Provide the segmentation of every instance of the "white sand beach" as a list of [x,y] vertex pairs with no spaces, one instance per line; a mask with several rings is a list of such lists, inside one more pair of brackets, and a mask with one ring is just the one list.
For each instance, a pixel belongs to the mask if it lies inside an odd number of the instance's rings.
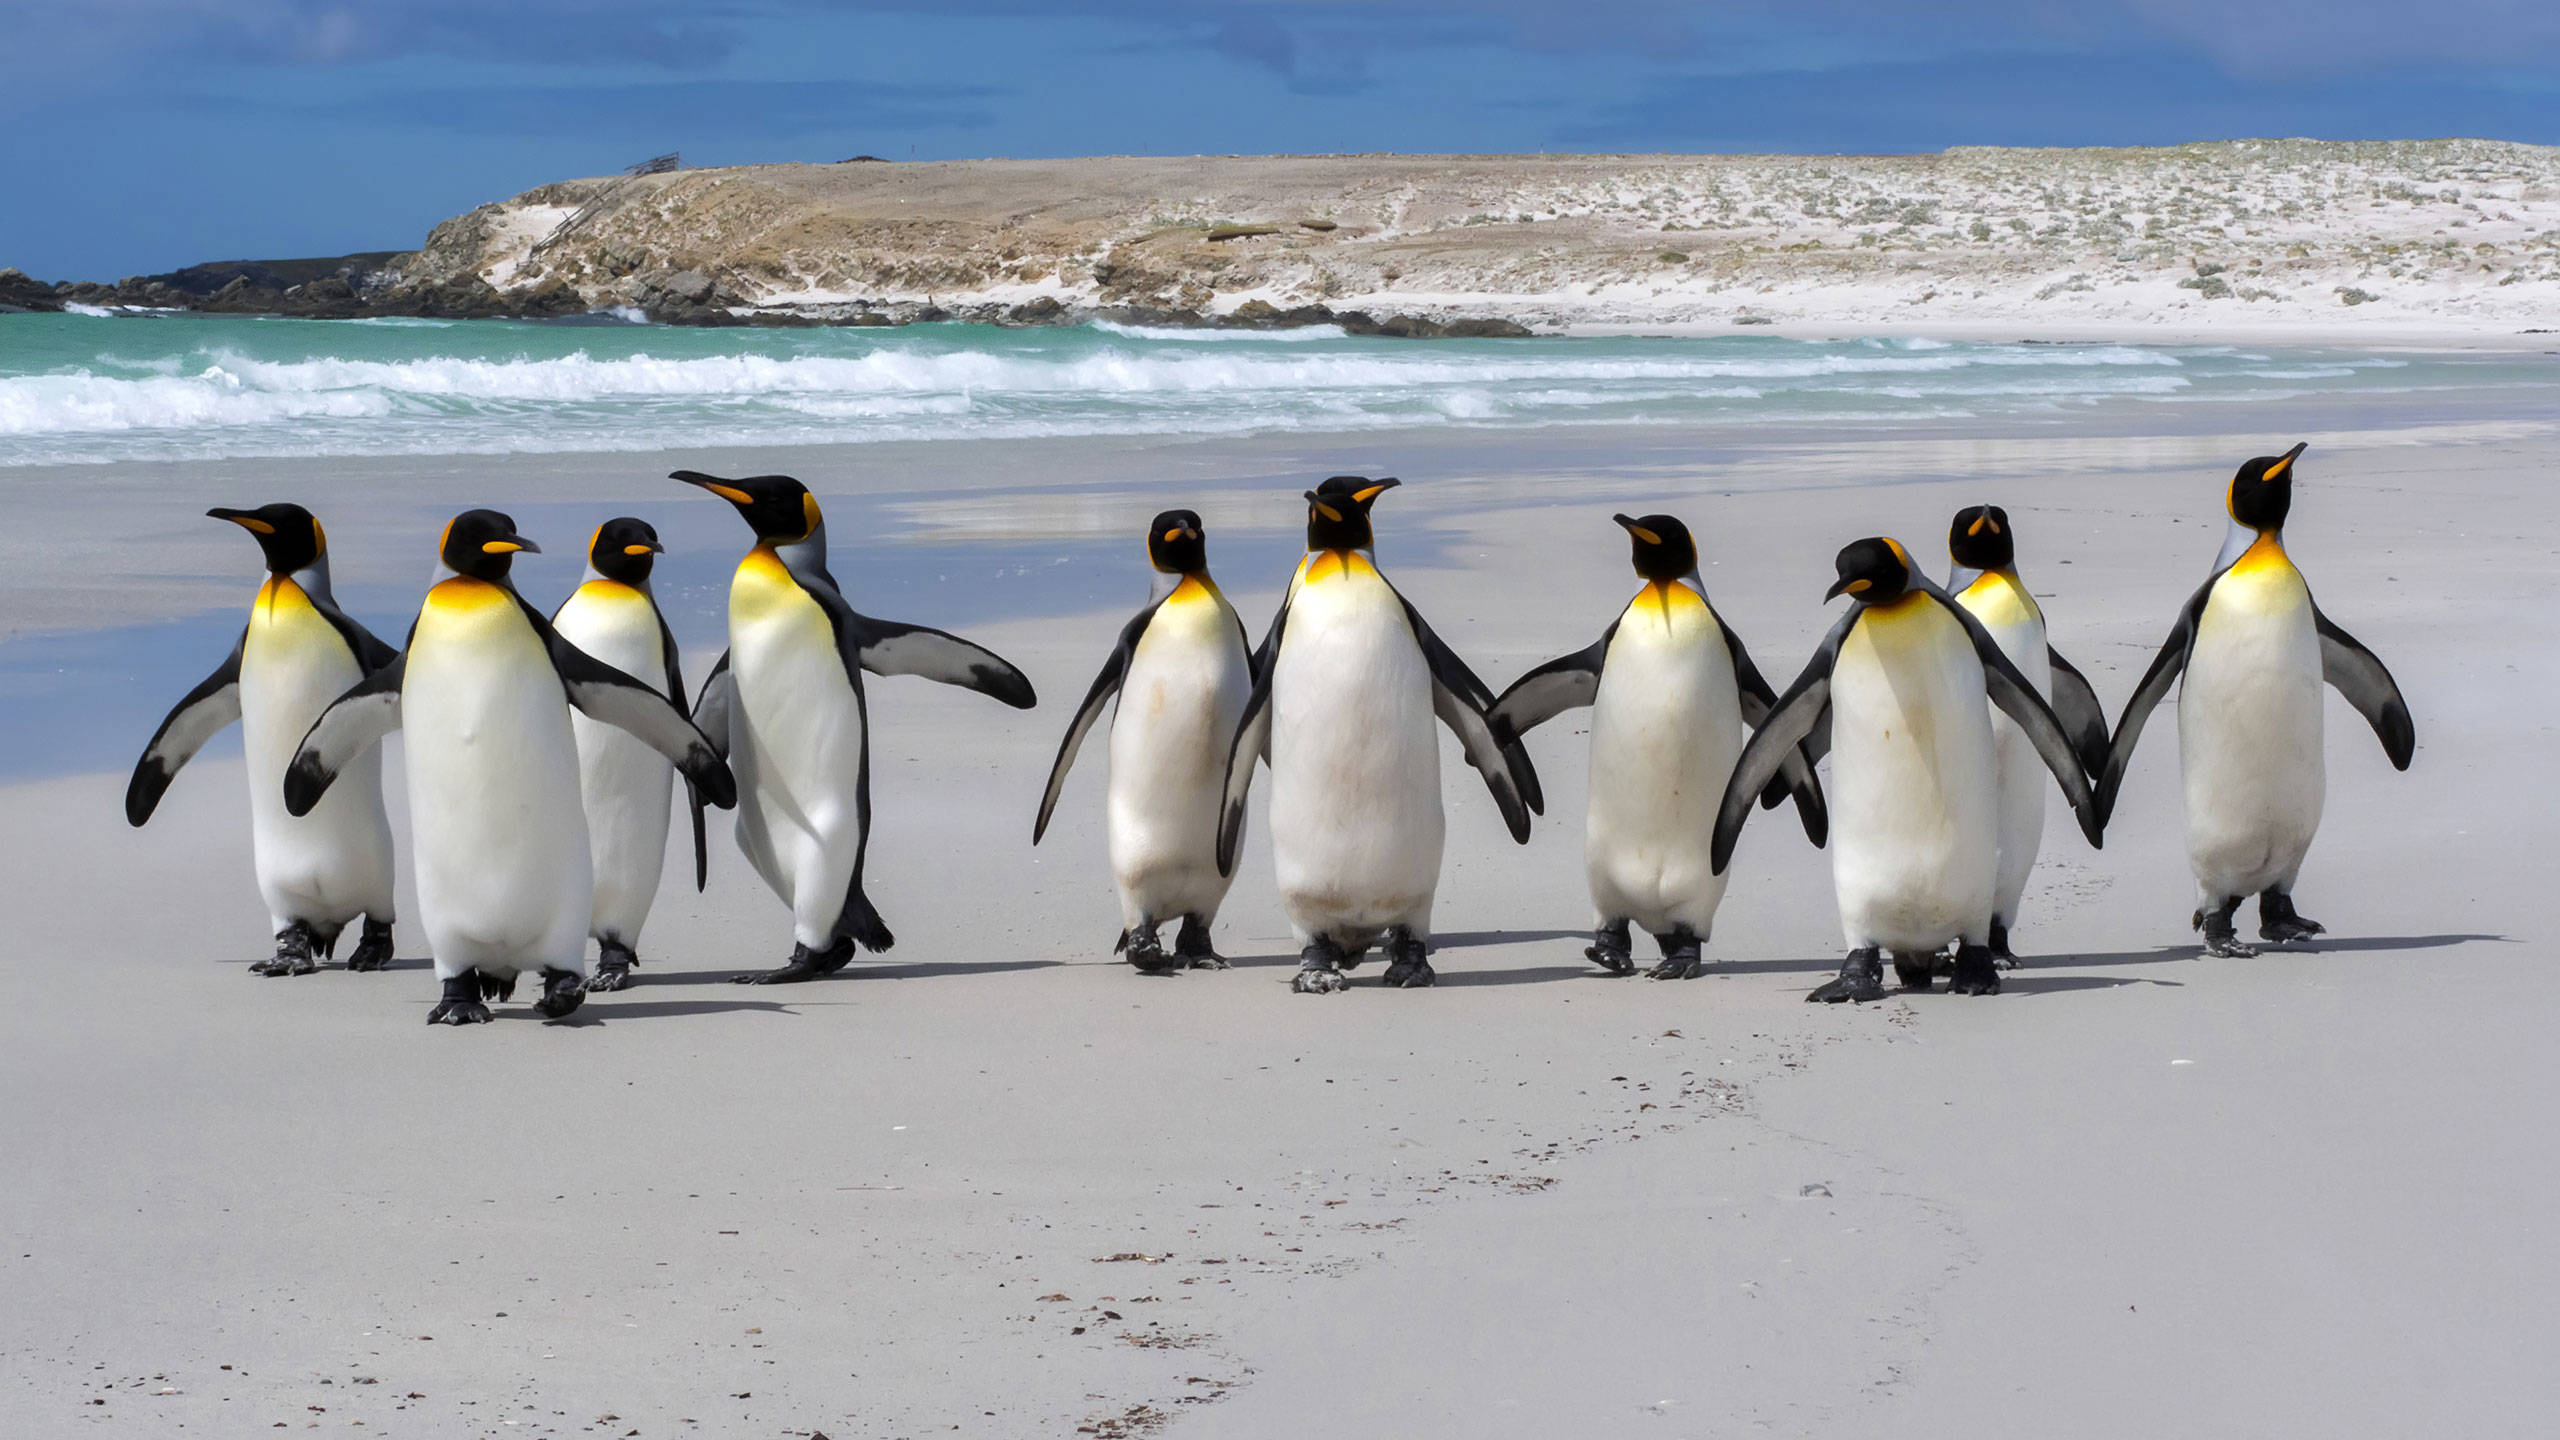
[[[2560,1176],[2560,1045],[2539,1009],[2553,894],[2559,425],[2549,384],[2484,391],[1826,428],[1456,430],[518,456],[247,460],[14,468],[0,595],[12,643],[95,636],[117,681],[83,759],[0,787],[9,923],[0,954],[0,1431],[11,1435],[1218,1436],[2506,1435],[2535,1431],[2560,1400],[2544,1342],[2560,1316],[2560,1253],[2546,1220]],[[2232,466],[2307,439],[2288,542],[2327,610],[2394,668],[2418,724],[2416,763],[2399,775],[2344,701],[2328,703],[2329,810],[2298,895],[2327,938],[2250,960],[2197,960],[2177,810],[2176,727],[2154,723],[2100,853],[2055,811],[2002,995],[1802,1004],[1840,958],[1827,861],[1778,815],[1748,828],[1701,980],[1609,980],[1584,961],[1583,728],[1567,718],[1531,738],[1549,806],[1524,848],[1444,740],[1449,829],[1435,989],[1301,998],[1258,824],[1218,931],[1234,970],[1145,979],[1115,961],[1095,747],[1038,850],[1029,824],[1059,731],[1145,583],[1136,529],[1167,504],[1203,512],[1214,570],[1258,637],[1295,549],[1301,488],[1342,470],[1404,478],[1378,508],[1380,565],[1493,685],[1593,639],[1633,587],[1612,509],[1669,509],[1698,532],[1712,596],[1781,687],[1833,617],[1818,602],[1842,542],[1893,533],[1942,573],[1946,519],[1965,503],[2005,504],[2056,641],[2115,709],[2215,554]],[[874,894],[900,944],[828,981],[779,990],[725,983],[787,955],[789,922],[718,829],[707,894],[669,873],[634,986],[545,1025],[518,999],[485,1028],[429,1029],[436,992],[412,912],[391,973],[251,978],[269,938],[250,875],[237,745],[198,759],[142,832],[120,818],[121,770],[165,707],[218,659],[254,560],[202,507],[299,499],[323,515],[356,613],[396,637],[425,582],[436,523],[466,504],[505,507],[553,552],[517,572],[546,605],[572,582],[578,538],[611,513],[650,517],[672,549],[670,603],[695,676],[718,650],[718,585],[747,536],[727,508],[659,477],[677,467],[803,477],[830,504],[838,573],[857,607],[964,631],[1022,666],[1043,698],[1028,715],[913,680],[876,683]],[[972,547],[1060,543],[1055,566]],[[140,646],[191,616],[211,639]]]

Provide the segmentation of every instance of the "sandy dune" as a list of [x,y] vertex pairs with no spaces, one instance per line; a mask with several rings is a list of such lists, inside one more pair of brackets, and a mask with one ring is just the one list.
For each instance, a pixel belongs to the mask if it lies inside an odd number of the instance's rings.
[[902,319],[931,311],[1037,319],[1125,307],[1227,316],[1316,304],[1375,316],[1502,317],[1540,328],[1776,326],[1805,334],[1985,326],[2006,334],[2352,333],[2505,334],[2560,325],[2560,150],[2488,141],[2329,142],[2252,140],[2149,149],[1963,149],[1925,156],[1231,156],[753,166],[554,184],[445,222],[401,269],[410,285],[476,278],[516,295],[565,284],[591,305]]

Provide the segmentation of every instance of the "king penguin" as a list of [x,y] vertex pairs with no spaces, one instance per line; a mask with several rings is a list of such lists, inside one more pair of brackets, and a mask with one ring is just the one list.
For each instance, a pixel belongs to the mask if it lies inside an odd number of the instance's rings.
[[1952,989],[1962,995],[1996,994],[2001,984],[1988,944],[1997,872],[1997,776],[1988,699],[2018,726],[2060,785],[2093,847],[2102,840],[2099,815],[2083,765],[2051,709],[1975,618],[1920,572],[1898,540],[1880,537],[1855,542],[1839,551],[1826,601],[1847,594],[1854,602],[1746,746],[1722,797],[1711,860],[1722,871],[1755,800],[1828,716],[1834,889],[1848,951],[1838,976],[1810,993],[1808,1000],[1834,1002],[1881,999],[1881,950],[1891,951],[1904,988],[1926,990],[1938,951],[1956,942]]
[[[660,884],[670,815],[672,764],[649,745],[616,727],[573,712],[571,724],[579,756],[581,789],[594,873],[593,914],[589,931],[600,950],[586,988],[592,992],[619,990],[637,965],[638,940]],[[680,714],[688,707],[676,643],[649,587],[656,557],[664,550],[653,527],[634,517],[607,520],[591,537],[585,580],[553,614],[552,624],[568,643],[664,694]],[[689,803],[697,889],[705,883],[707,862],[703,811],[698,798]]]
[[[1662,956],[1650,979],[1687,979],[1703,973],[1702,950],[1727,883],[1708,855],[1717,805],[1753,724],[1765,718],[1775,697],[1739,638],[1706,597],[1693,536],[1681,520],[1663,513],[1636,518],[1613,516],[1631,539],[1633,566],[1643,585],[1595,644],[1532,669],[1505,691],[1489,717],[1520,736],[1568,709],[1592,706],[1586,869],[1595,915],[1594,940],[1585,955],[1612,975],[1631,975],[1630,923],[1654,935]],[[1808,759],[1791,755],[1767,802],[1794,795],[1809,840],[1821,847],[1828,827],[1824,801]]]
[[863,889],[871,819],[869,738],[863,674],[916,675],[978,691],[1020,710],[1035,704],[1034,689],[1020,671],[988,650],[942,631],[864,616],[853,610],[828,568],[824,516],[818,501],[800,481],[784,475],[729,479],[683,470],[671,476],[729,501],[752,528],[757,541],[735,570],[729,597],[729,649],[713,667],[694,711],[705,732],[735,767],[740,795],[735,831],[739,846],[759,875],[793,912],[795,949],[779,969],[737,976],[739,983],[791,983],[834,973],[850,961],[856,947],[885,951],[895,940]]
[[1228,762],[1218,856],[1221,873],[1233,873],[1255,761],[1266,759],[1272,772],[1269,820],[1281,899],[1303,953],[1293,990],[1325,994],[1345,987],[1344,969],[1383,938],[1390,962],[1383,982],[1394,989],[1427,986],[1436,978],[1426,958],[1444,837],[1435,716],[1458,736],[1470,764],[1481,772],[1515,840],[1526,843],[1532,813],[1543,809],[1537,779],[1523,746],[1486,717],[1492,694],[1377,569],[1369,509],[1398,480],[1336,475],[1307,495],[1307,549],[1255,658],[1255,682]]
[[[2050,644],[2043,612],[2015,569],[2015,533],[2006,510],[1993,504],[1959,510],[1950,525],[1949,547],[1952,567],[1946,589],[1976,618],[2023,677],[2043,696],[2064,728],[2084,768],[2093,774],[2103,764],[2108,732],[2103,710],[2088,680]],[[2002,969],[2016,965],[2009,938],[2038,855],[2045,818],[2043,762],[2018,725],[1994,705],[1991,711],[1998,790],[1997,876],[1988,947]]]
[[2109,813],[2144,724],[2182,672],[2178,709],[2187,850],[2201,893],[2190,925],[2203,933],[2207,954],[2245,957],[2255,951],[2237,939],[2234,915],[2244,897],[2258,896],[2261,939],[2278,943],[2309,939],[2325,929],[2296,911],[2292,892],[2325,806],[2322,683],[2334,686],[2372,727],[2395,769],[2406,771],[2414,754],[2414,724],[2400,691],[2381,661],[2319,610],[2283,542],[2295,462],[2307,447],[2299,443],[2281,456],[2252,458],[2240,467],[2225,493],[2230,528],[2211,575],[2188,600],[2119,719],[2099,784],[2099,802]]
[[670,758],[714,805],[735,802],[730,775],[708,742],[659,692],[569,644],[514,588],[509,576],[515,554],[539,552],[504,513],[472,509],[449,521],[439,546],[441,564],[400,658],[348,691],[315,722],[287,771],[283,789],[289,811],[306,814],[343,770],[394,728],[403,729],[418,899],[443,994],[428,1023],[462,1025],[490,1020],[483,997],[509,998],[522,970],[539,970],[544,986],[536,1011],[553,1019],[574,1011],[582,1001],[593,878],[569,707],[635,734]]
[[[1106,810],[1107,847],[1124,917],[1118,948],[1140,972],[1159,973],[1188,968],[1226,968],[1211,944],[1211,927],[1232,880],[1218,865],[1218,837],[1228,753],[1251,688],[1251,659],[1244,624],[1209,575],[1202,519],[1186,509],[1161,512],[1149,525],[1145,545],[1155,577],[1149,602],[1128,621],[1062,739],[1035,822],[1035,846],[1045,831],[1080,747],[1113,697]],[[1158,933],[1162,922],[1180,917],[1173,957],[1166,958]]]
[[286,769],[305,731],[338,695],[396,660],[396,652],[339,609],[333,598],[325,534],[319,522],[300,505],[280,503],[249,510],[215,507],[206,514],[249,530],[262,548],[268,569],[238,643],[217,669],[178,702],[152,737],[133,771],[126,798],[126,817],[137,828],[148,821],[175,774],[211,736],[237,719],[242,725],[251,812],[253,866],[276,936],[274,956],[251,967],[255,974],[274,976],[308,974],[332,954],[343,928],[359,914],[366,918],[348,969],[378,971],[391,959],[394,918],[393,845],[382,794],[379,757],[365,756],[345,785],[309,815],[287,813],[281,788]]

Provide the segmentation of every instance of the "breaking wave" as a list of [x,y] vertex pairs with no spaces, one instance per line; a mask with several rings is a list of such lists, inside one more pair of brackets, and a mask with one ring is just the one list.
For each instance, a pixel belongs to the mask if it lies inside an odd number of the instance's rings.
[[2210,347],[2004,345],[1918,341],[1809,342],[1767,337],[1402,342],[1349,337],[1330,327],[1280,332],[1160,330],[1112,325],[1027,331],[926,325],[902,330],[684,331],[642,326],[574,329],[484,322],[355,325],[195,316],[121,318],[9,316],[12,344],[0,348],[0,465],[277,455],[533,452],[991,437],[1234,433],[1447,424],[1796,422],[2051,410],[2119,401],[2263,398],[2372,383],[2364,371],[2408,362],[2342,354],[2268,354]]

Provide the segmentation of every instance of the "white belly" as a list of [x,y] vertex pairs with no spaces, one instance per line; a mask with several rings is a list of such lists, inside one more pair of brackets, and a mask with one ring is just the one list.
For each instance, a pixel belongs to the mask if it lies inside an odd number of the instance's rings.
[[1153,616],[1131,659],[1111,725],[1106,817],[1110,861],[1123,904],[1124,928],[1189,915],[1212,921],[1231,881],[1216,868],[1216,844],[1227,758],[1250,689],[1249,661],[1232,611],[1212,595],[1178,590]]
[[1711,867],[1711,842],[1719,800],[1749,733],[1741,718],[1732,658],[1711,610],[1684,586],[1674,586],[1660,599],[1642,593],[1622,616],[1605,661],[1593,713],[1586,866],[1597,922],[1631,921],[1658,935],[1682,928],[1705,938],[1727,883]]
[[329,935],[362,913],[387,922],[393,915],[393,846],[382,794],[380,750],[372,747],[348,765],[310,813],[298,818],[286,813],[282,792],[283,775],[293,755],[320,712],[361,679],[361,671],[345,640],[289,581],[270,581],[251,610],[240,668],[240,700],[256,879],[277,930],[299,920]]
[[1359,945],[1387,926],[1407,925],[1426,938],[1444,840],[1436,725],[1428,667],[1398,598],[1380,578],[1355,557],[1349,574],[1331,573],[1297,587],[1272,681],[1270,830],[1283,905],[1302,938],[1324,935]]
[[[1985,698],[1992,724],[1997,796],[1997,849],[1994,913],[2003,925],[2015,925],[2022,895],[2038,858],[2046,813],[2045,790],[2052,783],[2040,756],[2022,730]],[[2052,696],[2051,669],[2044,619],[2024,590],[2003,576],[1987,575],[1957,598],[1988,630],[2002,652],[2049,704]]]
[[1996,802],[1992,739],[1980,662],[1958,622],[1931,598],[1918,595],[1892,611],[1870,610],[1845,640],[1832,675],[1833,754],[1829,794],[1834,875],[1845,939],[1851,949],[1872,945],[1912,953],[1930,952],[1960,938],[1978,944],[1987,940],[1996,864]]
[[[628,732],[572,712],[572,730],[579,757],[582,799],[595,881],[589,934],[635,948],[661,882],[671,809],[673,763]],[[634,676],[664,694],[668,691],[662,630],[654,606],[641,592],[609,582],[589,582],[563,606],[553,622],[562,636],[595,658]]]
[[742,850],[771,888],[793,911],[796,940],[817,950],[832,944],[864,836],[857,805],[865,722],[824,611],[775,562],[756,553],[741,565],[732,588],[730,613],[731,665],[739,701],[731,722],[731,763],[740,794],[735,831]]
[[2317,829],[2324,803],[2322,667],[2307,589],[2289,564],[2252,565],[2245,559],[2216,584],[2200,618],[2180,693],[2178,710],[2187,841],[2191,865],[2201,887],[2216,899],[2290,887]]
[[565,694],[546,651],[511,597],[466,592],[441,600],[448,587],[472,582],[447,581],[431,594],[413,639],[403,683],[403,723],[420,909],[441,976],[472,968],[499,975],[544,967],[584,972],[583,943],[590,912],[591,865],[579,788],[579,767]]

